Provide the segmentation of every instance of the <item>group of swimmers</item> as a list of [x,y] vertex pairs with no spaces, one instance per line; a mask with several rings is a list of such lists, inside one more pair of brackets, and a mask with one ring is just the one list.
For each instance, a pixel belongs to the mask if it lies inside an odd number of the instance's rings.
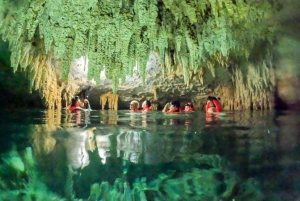
[[[170,113],[179,114],[183,112],[192,112],[194,111],[194,107],[192,103],[193,102],[187,102],[185,105],[184,109],[183,111],[181,107],[179,101],[176,100],[171,102],[166,103],[162,111],[162,112],[166,113]],[[220,102],[220,98],[218,97],[208,96],[206,105],[205,110],[206,108],[206,113],[211,114],[222,112],[222,106]],[[151,103],[149,100],[145,100],[142,105],[142,110],[140,111],[147,112],[152,111],[151,107]],[[130,110],[134,112],[138,112],[139,110],[139,102],[135,100],[130,102]]]
[[72,98],[70,107],[69,108],[70,111],[73,111],[83,109],[90,109],[90,105],[88,99],[84,99],[83,102],[83,104],[80,100],[79,96],[74,96],[76,97]]
[[[144,112],[148,112],[152,111],[151,104],[152,103],[148,100],[145,100],[142,104],[142,111]],[[138,112],[139,108],[139,102],[135,100],[133,101],[131,101],[130,106],[130,110],[136,112]]]
[[[168,102],[164,107],[162,111],[162,112],[167,113],[175,113],[190,112],[194,111],[194,108],[192,103],[191,102],[187,102],[185,105],[185,107],[183,111],[180,106],[180,102],[176,100],[177,101]],[[151,104],[152,103],[148,100],[145,100],[142,104],[142,112],[148,112],[152,111]],[[139,110],[139,102],[135,100],[130,102],[130,110],[134,112],[138,112]]]
[[[166,103],[162,111],[162,112],[167,113],[173,113],[178,114],[184,112],[192,112],[194,111],[194,107],[192,103],[193,102],[186,102],[185,106],[183,111],[181,107],[179,101],[176,100],[171,102]],[[222,112],[222,106],[220,102],[220,98],[218,97],[208,96],[206,105],[205,110],[206,108],[206,113],[211,114]],[[75,96],[77,97],[72,98],[72,102],[70,107],[69,108],[70,112],[78,109],[90,109],[89,101],[86,99],[84,99],[83,103],[80,101],[79,96]],[[148,112],[152,111],[151,104],[150,100],[145,100],[142,104],[142,112]],[[130,110],[134,112],[138,112],[139,110],[139,102],[135,100],[132,100],[130,104]]]

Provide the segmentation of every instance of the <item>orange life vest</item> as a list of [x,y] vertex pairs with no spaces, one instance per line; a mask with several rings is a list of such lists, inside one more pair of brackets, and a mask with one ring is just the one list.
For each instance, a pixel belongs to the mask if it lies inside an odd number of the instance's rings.
[[144,107],[143,107],[142,111],[147,112],[153,111],[152,110],[152,109],[146,106]]
[[187,109],[187,105],[184,110],[185,112],[194,111],[194,108],[193,108],[189,106],[188,107]]
[[182,109],[177,107],[173,107],[175,108],[170,109],[167,111],[165,112],[168,113],[181,113],[182,111]]
[[222,112],[222,106],[218,100],[214,100],[210,101],[207,101],[206,108],[206,113],[210,107],[215,107],[216,108],[216,112]]

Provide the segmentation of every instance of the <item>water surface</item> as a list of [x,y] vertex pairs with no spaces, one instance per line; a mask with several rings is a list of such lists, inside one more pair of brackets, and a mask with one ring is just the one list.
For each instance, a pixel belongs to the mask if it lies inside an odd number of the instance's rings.
[[0,178],[0,200],[12,200],[16,199],[25,200],[77,200],[81,199],[86,200],[296,200],[300,199],[299,179],[300,175],[299,150],[300,115],[296,112],[250,111],[229,112],[224,115],[207,117],[204,112],[198,112],[166,115],[160,112],[142,113],[131,113],[127,111],[96,111],[71,113],[67,111],[55,111],[26,110],[10,112],[1,111],[0,128],[1,132],[0,151],[1,155]]

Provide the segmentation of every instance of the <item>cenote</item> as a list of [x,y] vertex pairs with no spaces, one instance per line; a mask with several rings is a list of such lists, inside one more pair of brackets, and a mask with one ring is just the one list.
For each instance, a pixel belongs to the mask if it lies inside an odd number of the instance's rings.
[[[300,0],[43,0],[0,0],[0,201],[210,201],[300,201],[299,127],[300,123],[300,58]],[[196,112],[176,114],[166,114],[181,109],[187,110],[189,105]],[[205,113],[213,112],[213,117]]]
[[1,188],[0,196],[1,200],[219,200],[295,200],[299,194],[299,186],[298,182],[300,170],[299,157],[299,113],[288,111],[281,112],[271,111],[236,111],[209,118],[202,112],[175,114],[164,114],[158,111],[146,113],[133,113],[123,110],[118,111],[106,110],[81,111],[76,113],[72,113],[68,111],[36,110],[24,110],[9,112],[1,111],[1,164],[0,168]]

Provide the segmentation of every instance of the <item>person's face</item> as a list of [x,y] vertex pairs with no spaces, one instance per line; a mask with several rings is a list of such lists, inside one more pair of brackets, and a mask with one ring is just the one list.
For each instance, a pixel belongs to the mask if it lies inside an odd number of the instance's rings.
[[134,104],[130,104],[130,110],[135,110],[136,109],[136,105]]
[[185,110],[189,110],[190,108],[190,106],[189,105],[185,105]]
[[130,104],[130,110],[133,110],[134,109],[133,104]]

